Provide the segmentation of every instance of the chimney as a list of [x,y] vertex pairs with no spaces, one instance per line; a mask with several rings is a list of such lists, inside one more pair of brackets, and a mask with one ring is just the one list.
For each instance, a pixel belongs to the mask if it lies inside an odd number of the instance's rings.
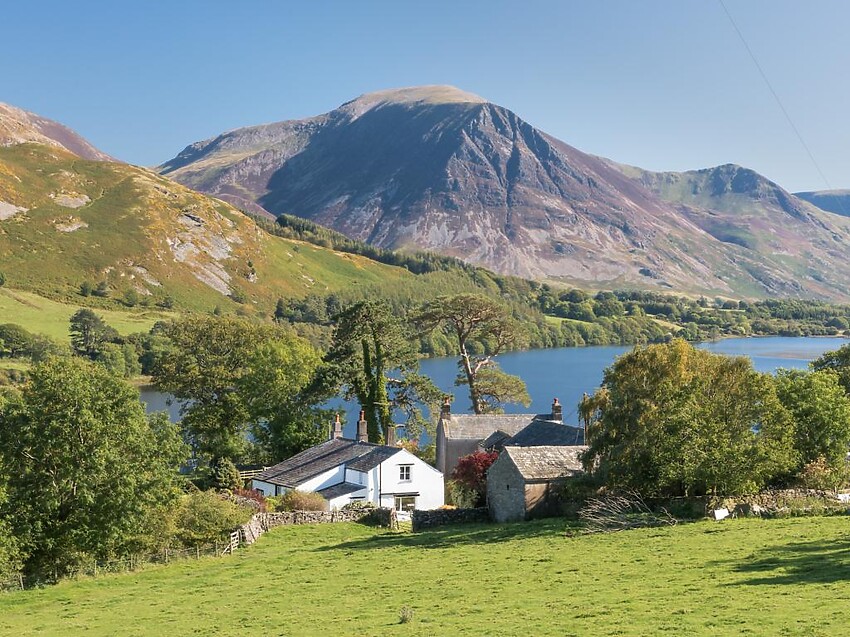
[[562,405],[559,402],[558,398],[554,398],[552,405],[552,409],[551,418],[553,421],[557,421],[561,422],[563,419]]
[[342,428],[343,429],[340,417],[341,416],[337,413],[334,420],[332,432],[331,439],[337,439],[342,438],[343,434]]
[[357,435],[356,440],[359,442],[368,442],[368,437],[367,422],[365,416],[365,411],[361,409],[359,419],[357,425]]
[[443,404],[442,404],[440,416],[441,420],[451,420],[451,401],[449,396],[444,396]]
[[396,446],[396,429],[395,425],[390,425],[387,429],[385,438],[386,440],[385,444],[388,446]]

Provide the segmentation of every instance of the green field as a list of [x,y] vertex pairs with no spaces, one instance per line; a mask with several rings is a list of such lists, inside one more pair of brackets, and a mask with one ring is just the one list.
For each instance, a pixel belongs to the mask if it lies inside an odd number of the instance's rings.
[[[69,319],[81,306],[56,302],[31,293],[0,287],[0,323],[17,323],[32,333],[44,334],[63,342],[69,342]],[[124,335],[136,332],[148,331],[157,320],[162,320],[175,315],[160,311],[126,312],[96,308],[95,312],[104,318],[107,323]]]
[[[256,544],[232,556],[153,567],[141,572],[66,583],[44,589],[0,595],[0,635],[533,635],[846,635],[850,598],[850,517],[828,517],[774,520],[753,519],[700,523],[603,535],[566,537],[562,519],[502,526],[455,527],[421,534],[396,533],[350,524],[281,528],[266,535]],[[414,610],[413,622],[399,625],[399,610],[406,605]]]

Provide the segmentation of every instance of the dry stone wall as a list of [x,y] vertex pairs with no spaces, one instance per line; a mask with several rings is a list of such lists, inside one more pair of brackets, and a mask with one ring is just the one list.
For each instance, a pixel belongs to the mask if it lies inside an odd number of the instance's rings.
[[341,510],[327,511],[302,511],[267,513],[256,513],[249,522],[239,527],[240,541],[246,544],[252,544],[264,533],[279,526],[343,522],[361,522],[390,527],[397,524],[394,510],[386,508]]
[[448,525],[471,523],[483,523],[490,522],[489,510],[485,507],[480,508],[456,509],[415,510],[412,515],[412,526],[414,532],[430,528]]

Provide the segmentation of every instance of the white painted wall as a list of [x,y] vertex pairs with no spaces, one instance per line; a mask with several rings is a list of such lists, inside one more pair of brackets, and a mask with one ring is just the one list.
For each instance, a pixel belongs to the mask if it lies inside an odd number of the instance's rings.
[[[402,450],[380,464],[378,468],[381,481],[381,492],[380,505],[394,507],[394,494],[401,494],[415,492],[420,494],[416,500],[416,508],[425,510],[438,508],[444,504],[444,481],[442,473],[406,450]],[[401,465],[410,465],[410,481],[400,481],[400,469]]]

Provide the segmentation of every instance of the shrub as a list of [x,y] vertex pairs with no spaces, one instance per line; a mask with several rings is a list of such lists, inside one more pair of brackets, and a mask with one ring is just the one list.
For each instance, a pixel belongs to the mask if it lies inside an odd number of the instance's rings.
[[805,465],[798,476],[802,486],[809,489],[834,491],[844,486],[848,483],[848,469],[845,462],[836,467],[831,466],[824,456],[819,456],[817,459]]
[[184,497],[178,516],[178,538],[187,546],[197,546],[215,541],[247,521],[254,512],[249,509],[243,508],[211,491],[200,491]]
[[242,489],[244,485],[237,468],[231,460],[227,458],[220,458],[211,466],[212,474],[211,472],[212,485],[216,488],[222,490],[231,490]]
[[404,606],[400,609],[399,618],[399,624],[406,624],[412,622],[414,617],[414,610],[408,606]]
[[311,492],[305,492],[297,490],[290,490],[281,497],[281,502],[282,510],[287,511],[295,511],[299,510],[306,511],[324,511],[328,509],[328,503],[320,494]]
[[475,508],[479,503],[481,499],[481,494],[476,491],[471,489],[459,481],[453,480],[448,483],[448,495],[455,508]]
[[258,512],[265,512],[270,510],[269,504],[263,494],[257,490],[251,489],[237,488],[232,490],[229,499],[240,506],[249,507]]
[[[457,484],[450,486],[450,494],[455,504],[463,508],[472,507],[483,504],[486,494],[486,475],[489,468],[498,457],[498,453],[479,451],[460,458],[450,478]],[[460,499],[455,499],[455,494]],[[466,503],[461,506],[460,502]],[[471,500],[473,504],[468,504]],[[471,494],[475,495],[473,499]]]

